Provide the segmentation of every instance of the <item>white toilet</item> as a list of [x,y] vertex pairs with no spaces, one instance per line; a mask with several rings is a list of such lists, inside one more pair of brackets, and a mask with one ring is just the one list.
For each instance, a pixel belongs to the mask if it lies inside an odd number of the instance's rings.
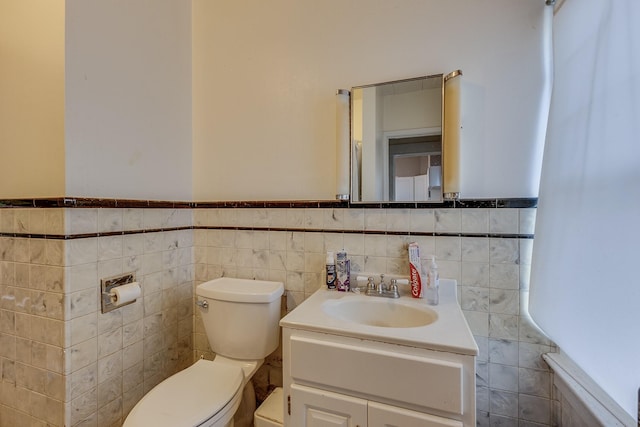
[[[230,427],[234,426],[234,415],[240,404],[245,386],[251,387],[250,379],[263,362],[264,358],[278,348],[279,340],[280,298],[284,290],[283,283],[222,277],[200,284],[196,290],[198,308],[201,312],[209,343],[216,356],[214,362],[202,359],[158,384],[137,403],[125,420],[123,427]],[[248,417],[254,416],[251,408]]]

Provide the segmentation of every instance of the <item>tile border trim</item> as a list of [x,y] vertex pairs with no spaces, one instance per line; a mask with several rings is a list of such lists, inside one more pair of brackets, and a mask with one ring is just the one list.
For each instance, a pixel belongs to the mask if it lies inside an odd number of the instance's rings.
[[516,234],[482,233],[428,232],[393,231],[375,230],[324,229],[309,228],[265,227],[238,227],[216,226],[185,226],[181,227],[146,229],[121,231],[64,235],[56,234],[12,233],[4,233],[0,232],[0,237],[19,238],[31,238],[55,240],[70,240],[125,235],[142,234],[188,230],[220,230],[243,231],[271,231],[290,232],[319,233],[354,234],[401,236],[413,236],[420,237],[424,236],[439,237],[495,238],[514,239],[534,239],[534,234]]
[[177,201],[117,199],[87,198],[62,197],[58,198],[10,199],[0,199],[0,209],[7,208],[136,208],[171,209],[246,208],[351,208],[374,209],[440,209],[473,208],[537,208],[538,198],[499,198],[477,199],[464,199],[439,203],[426,203],[422,202],[406,203],[353,203],[348,201],[330,200],[302,200],[280,201]]

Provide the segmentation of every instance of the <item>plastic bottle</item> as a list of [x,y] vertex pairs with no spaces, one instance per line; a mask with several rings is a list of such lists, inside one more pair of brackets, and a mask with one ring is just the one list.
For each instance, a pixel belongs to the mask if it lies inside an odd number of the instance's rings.
[[338,291],[343,291],[348,292],[350,289],[350,260],[348,259],[346,251],[342,250],[336,254],[336,283]]
[[334,257],[334,253],[330,251],[326,253],[326,284],[328,289],[336,289],[336,282],[335,284],[336,276],[336,269]]
[[438,268],[433,255],[428,269],[427,278],[427,284],[426,295],[427,303],[431,305],[438,305],[439,301],[439,279]]

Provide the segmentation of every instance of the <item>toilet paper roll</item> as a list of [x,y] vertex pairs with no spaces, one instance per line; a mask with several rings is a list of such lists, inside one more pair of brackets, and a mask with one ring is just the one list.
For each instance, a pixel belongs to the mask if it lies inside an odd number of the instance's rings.
[[110,292],[113,305],[117,306],[125,304],[134,301],[141,296],[141,288],[137,281],[113,288]]

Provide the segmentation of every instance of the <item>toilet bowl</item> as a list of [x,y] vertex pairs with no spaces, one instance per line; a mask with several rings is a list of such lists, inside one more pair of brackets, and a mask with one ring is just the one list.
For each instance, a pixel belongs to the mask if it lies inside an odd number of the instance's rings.
[[211,348],[217,355],[213,361],[201,359],[189,367],[158,384],[137,403],[126,418],[123,427],[234,427],[234,415],[240,404],[246,387],[251,387],[251,377],[261,365],[265,357],[276,349],[279,343],[280,296],[283,292],[283,283],[229,278],[221,278],[200,284],[197,288],[198,304]]
[[232,418],[240,402],[245,377],[241,367],[202,359],[189,367],[163,381],[142,398],[129,414],[123,426],[128,427],[137,427],[150,426],[159,427],[192,426],[226,426]]

